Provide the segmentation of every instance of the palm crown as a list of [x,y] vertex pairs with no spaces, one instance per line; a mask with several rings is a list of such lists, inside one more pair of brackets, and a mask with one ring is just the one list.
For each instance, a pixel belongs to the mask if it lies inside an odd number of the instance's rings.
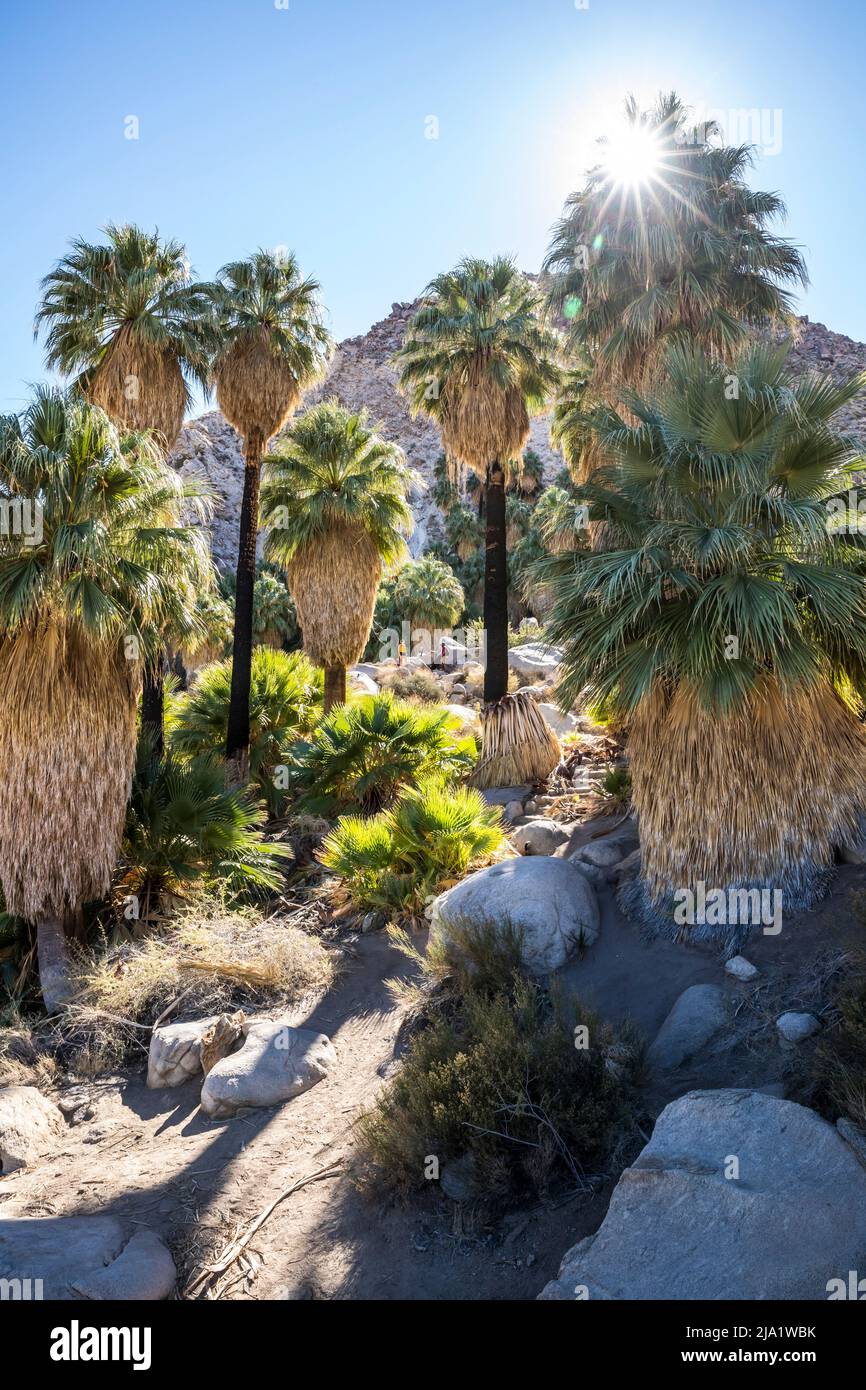
[[66,376],[76,376],[82,389],[114,418],[134,427],[158,429],[169,446],[174,442],[189,402],[189,381],[207,389],[213,336],[207,287],[192,281],[184,246],[176,241],[163,241],[157,232],[149,233],[134,225],[107,225],[104,245],[76,239],[68,253],[44,279],[35,328],[46,327],[46,361]]
[[608,550],[585,550],[541,562],[535,576],[552,584],[557,600],[547,627],[550,640],[564,647],[563,699],[571,704],[584,689],[625,716],[653,691],[686,687],[706,710],[734,710],[771,679],[784,691],[829,679],[841,690],[866,678],[866,550],[860,533],[828,525],[828,500],[846,490],[858,447],[835,428],[832,416],[864,387],[863,377],[838,385],[820,377],[795,379],[785,372],[786,347],[759,346],[748,348],[729,370],[694,349],[670,349],[665,359],[667,378],[650,397],[626,392],[623,400],[638,422],[631,426],[613,411],[598,411],[594,425],[604,465],[579,494],[590,506],[590,518],[608,522]]
[[290,252],[280,255],[260,249],[245,259],[225,264],[210,289],[220,346],[213,365],[220,405],[229,420],[247,440],[257,434],[263,443],[282,427],[298,400],[302,389],[320,374],[326,362],[331,340],[321,318],[318,281],[302,277],[295,257]]
[[463,462],[483,477],[492,462],[506,463],[519,457],[528,437],[528,413],[541,408],[558,381],[557,340],[540,318],[541,298],[531,282],[506,257],[493,260],[464,259],[454,270],[436,277],[424,292],[422,307],[411,320],[403,347],[395,356],[401,389],[409,396],[413,413],[424,412],[438,423],[449,458]]
[[164,464],[149,436],[138,434],[121,436],[102,411],[85,403],[80,397],[42,388],[22,418],[13,416],[0,419],[0,497],[33,499],[40,512],[42,536],[35,544],[18,537],[0,547],[0,642],[52,625],[87,641],[109,642],[135,635],[144,654],[159,645],[159,631],[169,629],[179,637],[195,633],[192,589],[211,585],[213,574],[203,528],[181,524],[183,508],[201,504],[201,491]]
[[398,445],[379,436],[365,410],[353,412],[332,399],[313,407],[301,417],[267,457],[261,498],[263,525],[269,529],[265,549],[267,559],[283,566],[334,530],[362,531],[372,540],[382,562],[389,564],[405,553],[405,536],[411,529],[413,518],[405,496],[413,476]]
[[545,270],[551,274],[550,303],[570,320],[570,344],[593,349],[597,382],[622,377],[636,383],[651,365],[660,345],[675,341],[697,341],[719,353],[727,352],[746,335],[748,325],[787,318],[792,309],[792,286],[808,283],[803,259],[793,244],[769,232],[766,225],[786,212],[778,194],[751,190],[744,179],[753,159],[752,147],[715,144],[719,132],[714,122],[688,128],[688,111],[674,92],[660,98],[652,111],[642,113],[632,97],[625,105],[629,125],[647,133],[658,154],[658,173],[647,189],[617,189],[603,163],[591,170],[584,187],[569,197],[545,259]]
[[408,562],[399,572],[394,592],[394,599],[399,613],[415,624],[432,629],[453,627],[462,614],[465,602],[464,591],[453,571],[445,562],[429,554],[418,560]]

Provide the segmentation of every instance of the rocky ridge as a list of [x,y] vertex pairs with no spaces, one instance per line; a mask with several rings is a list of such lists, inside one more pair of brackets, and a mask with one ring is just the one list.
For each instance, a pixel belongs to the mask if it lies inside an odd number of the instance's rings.
[[[336,396],[344,406],[357,409],[365,405],[388,437],[398,441],[419,478],[411,499],[416,528],[409,544],[413,555],[420,555],[441,532],[441,516],[432,498],[433,467],[442,450],[437,427],[425,417],[412,418],[406,400],[399,394],[390,358],[403,341],[406,326],[418,306],[417,301],[394,303],[388,316],[373,325],[367,333],[343,341],[337,346],[326,379],[305,397],[306,408],[329,396]],[[243,459],[239,437],[219,411],[212,411],[186,423],[170,458],[184,476],[197,473],[206,476],[218,496],[211,526],[214,561],[223,569],[233,567],[236,556],[243,476]],[[823,370],[839,380],[866,369],[866,346],[806,318],[799,319],[799,336],[789,359],[797,371]],[[550,445],[550,413],[536,417],[532,422],[530,445],[543,460],[545,479],[549,481],[562,467],[562,456]],[[866,393],[839,416],[842,424],[866,439]]]

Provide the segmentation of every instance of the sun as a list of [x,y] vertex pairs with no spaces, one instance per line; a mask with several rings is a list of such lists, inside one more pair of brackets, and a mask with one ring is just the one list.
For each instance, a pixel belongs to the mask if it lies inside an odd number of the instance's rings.
[[602,165],[610,180],[621,187],[634,188],[651,183],[659,170],[662,151],[654,132],[638,126],[629,126],[610,138],[606,143],[602,158]]

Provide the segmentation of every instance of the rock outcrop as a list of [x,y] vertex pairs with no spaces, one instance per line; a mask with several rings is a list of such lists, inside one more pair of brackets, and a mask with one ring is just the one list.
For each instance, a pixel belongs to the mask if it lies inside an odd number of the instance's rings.
[[549,1300],[826,1300],[850,1270],[862,1269],[866,1242],[866,1172],[840,1134],[810,1109],[752,1090],[694,1091],[667,1106],[658,1119],[651,1140],[620,1179],[601,1227],[566,1253],[557,1279],[546,1286],[540,1297]]

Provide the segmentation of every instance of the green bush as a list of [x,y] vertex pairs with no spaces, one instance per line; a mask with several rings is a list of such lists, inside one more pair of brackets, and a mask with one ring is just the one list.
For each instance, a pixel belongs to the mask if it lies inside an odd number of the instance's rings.
[[298,809],[330,818],[345,811],[371,815],[389,806],[403,786],[419,783],[435,775],[446,777],[470,771],[476,756],[474,740],[459,737],[459,721],[441,709],[426,710],[395,699],[388,691],[333,709],[319,724],[310,740],[296,743],[288,767],[289,788],[299,798]]
[[[260,645],[253,650],[250,707],[250,775],[272,816],[283,814],[287,805],[286,789],[275,781],[275,768],[286,765],[293,740],[310,729],[321,711],[322,674],[302,652],[285,653]],[[221,761],[225,749],[231,682],[231,659],[202,669],[190,693],[172,704],[167,721],[171,750],[181,757],[209,756]]]
[[342,817],[323,845],[321,861],[341,877],[357,906],[420,915],[428,898],[448,882],[461,878],[481,856],[491,853],[501,845],[504,833],[499,808],[488,806],[477,790],[432,781],[422,786],[404,788],[392,809],[368,819],[353,815]]
[[[362,1149],[375,1181],[404,1190],[424,1187],[430,1155],[442,1165],[468,1156],[475,1197],[494,1205],[567,1186],[580,1186],[608,1162],[615,1147],[633,1142],[636,1088],[642,1073],[643,1049],[630,1028],[616,1033],[577,1000],[566,1001],[524,976],[518,968],[519,944],[513,937],[475,939],[468,931],[460,948],[465,962],[445,994],[433,992],[397,1077],[359,1122]],[[576,1046],[578,1024],[587,1028],[588,1047]]]
[[123,889],[140,897],[140,916],[146,917],[159,908],[160,896],[201,878],[219,886],[235,899],[251,898],[276,889],[281,885],[280,859],[291,853],[283,845],[263,843],[259,832],[265,813],[240,792],[225,790],[223,769],[215,761],[200,758],[183,764],[171,756],[161,762],[153,756],[152,747],[144,737],[139,744],[136,768],[126,817],[123,850]]

